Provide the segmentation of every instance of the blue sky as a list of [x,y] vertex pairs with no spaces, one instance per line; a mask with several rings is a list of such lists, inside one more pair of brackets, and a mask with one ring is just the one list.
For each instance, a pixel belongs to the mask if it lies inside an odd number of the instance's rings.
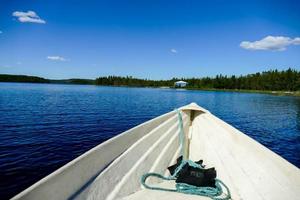
[[180,0],[164,1],[151,0],[147,1],[136,0],[132,1],[91,1],[87,0],[81,1],[36,0],[28,1],[0,0],[0,73],[35,75],[53,79],[70,78],[92,78],[109,75],[130,75],[141,78],[166,79],[173,77],[196,77],[213,76],[217,74],[236,75],[251,73],[271,69],[286,69],[290,67],[300,70],[300,1],[199,1],[184,1]]

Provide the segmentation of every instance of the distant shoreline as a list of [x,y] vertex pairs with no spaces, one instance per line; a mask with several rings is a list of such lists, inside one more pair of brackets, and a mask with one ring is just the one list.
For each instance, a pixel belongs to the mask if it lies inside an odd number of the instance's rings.
[[[102,77],[95,79],[78,79],[74,78],[70,79],[63,79],[59,80],[47,79],[40,77],[34,76],[20,75],[0,74],[0,82],[17,83],[36,83],[59,84],[84,85],[106,86],[119,87],[126,87],[149,88],[172,89],[178,89],[173,86],[175,81],[180,80],[174,78],[170,80],[154,80],[140,79],[129,77],[120,77],[114,76]],[[251,93],[269,94],[273,95],[282,96],[300,96],[300,90],[293,91],[285,90],[264,90],[242,89],[220,88],[194,87],[190,84],[189,86],[181,89],[191,90],[206,91],[228,92]],[[187,80],[193,80],[191,81],[198,80],[194,78],[192,79],[184,79]]]
[[217,89],[209,88],[205,89],[189,88],[185,88],[188,90],[193,90],[208,91],[225,92],[229,92],[246,93],[250,93],[265,94],[269,94],[279,96],[300,96],[300,91],[277,91],[259,90],[254,90],[236,89]]
[[231,89],[225,89],[201,88],[184,88],[164,87],[158,87],[138,86],[118,85],[117,86],[111,85],[102,85],[90,84],[70,83],[46,82],[43,83],[39,82],[22,82],[10,81],[8,82],[0,81],[0,83],[21,83],[40,84],[49,84],[68,85],[92,85],[96,86],[113,87],[119,87],[138,88],[144,88],[163,89],[170,89],[179,90],[177,89],[196,91],[207,91],[224,92],[243,93],[250,93],[263,94],[267,94],[277,96],[289,96],[300,97],[300,91],[275,91],[255,90],[251,90]]

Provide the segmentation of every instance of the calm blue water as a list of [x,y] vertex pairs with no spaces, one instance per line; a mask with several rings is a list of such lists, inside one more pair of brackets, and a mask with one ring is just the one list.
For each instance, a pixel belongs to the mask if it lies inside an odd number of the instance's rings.
[[9,198],[96,145],[138,124],[193,101],[206,108],[219,117],[234,126],[279,154],[300,168],[300,98],[294,97],[282,97],[269,95],[223,92],[189,91],[183,90],[161,89],[106,87],[71,85],[0,83],[0,195],[1,199]]

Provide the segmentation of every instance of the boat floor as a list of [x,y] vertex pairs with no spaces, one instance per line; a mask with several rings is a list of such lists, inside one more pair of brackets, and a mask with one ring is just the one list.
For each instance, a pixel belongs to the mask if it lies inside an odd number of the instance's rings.
[[[168,199],[177,200],[210,200],[210,198],[206,197],[197,196],[195,195],[191,195],[180,193],[171,192],[165,191],[152,190],[146,189],[141,189],[141,190],[128,196],[124,198],[121,199],[124,200],[152,200],[156,199],[163,200],[170,200]],[[158,184],[154,184],[155,187],[160,187],[165,188],[174,189],[175,183],[175,181],[165,181],[163,182]]]
[[[122,200],[141,200],[139,199],[147,200],[151,200],[155,199],[160,200],[170,200],[168,199],[177,200],[206,200],[211,198],[195,195],[186,194],[175,192],[165,191],[153,190],[143,188],[142,189],[126,197],[122,198]],[[192,138],[190,146],[190,156],[192,160],[197,160],[205,158],[204,163],[208,168],[214,165],[210,163],[215,163],[215,161],[211,159],[210,162],[207,162],[207,157],[211,157],[215,159],[220,159],[215,156],[210,156],[200,155],[198,154],[201,150],[204,154],[205,152],[198,148],[204,144],[204,142],[201,142],[202,139],[205,139],[205,144],[209,142],[208,138],[199,138],[197,136],[201,135],[205,137],[208,135],[204,134],[198,134],[204,131],[207,132],[207,129],[200,128],[198,125],[200,121],[207,119],[200,117],[198,117],[199,122],[195,123],[193,125],[190,130],[190,134]],[[149,185],[156,187],[172,189],[175,189],[175,181],[164,181],[155,184],[151,183]],[[214,154],[216,151],[212,149],[217,148],[214,144],[210,152]],[[165,175],[167,176],[170,174],[166,171]],[[215,125],[211,127],[216,127]],[[202,129],[202,131],[198,130]],[[217,161],[220,162],[220,160]]]

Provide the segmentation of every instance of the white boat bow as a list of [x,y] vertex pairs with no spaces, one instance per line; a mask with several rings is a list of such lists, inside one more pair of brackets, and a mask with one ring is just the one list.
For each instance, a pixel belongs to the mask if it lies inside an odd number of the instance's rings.
[[[138,199],[174,199],[208,199],[205,197],[162,191],[157,191],[146,189],[141,186],[140,179],[143,174],[150,172],[155,172],[167,175],[167,167],[175,163],[180,151],[179,130],[178,125],[179,121],[176,111],[172,111],[133,128],[95,147],[46,177],[14,197],[13,200],[26,199],[31,200],[62,199],[77,199],[100,200],[125,199],[129,200]],[[300,199],[300,170],[296,167],[278,155],[201,107],[193,103],[179,109],[182,113],[185,138],[185,144],[184,157],[193,160],[203,159],[206,165],[215,167],[217,171],[217,177],[227,184],[230,190],[233,199],[254,200],[267,200]],[[173,181],[160,181],[150,177],[149,183],[169,188],[175,187]]]

